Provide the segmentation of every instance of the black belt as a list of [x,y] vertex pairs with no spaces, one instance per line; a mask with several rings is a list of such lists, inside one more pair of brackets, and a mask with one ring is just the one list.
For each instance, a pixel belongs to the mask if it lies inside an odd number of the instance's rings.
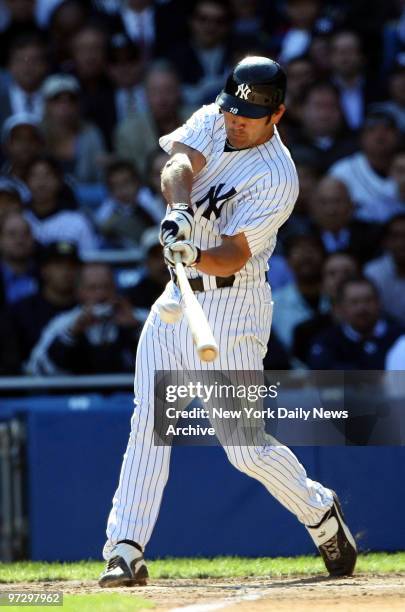
[[[233,286],[236,276],[232,275],[228,277],[214,277],[216,285],[216,288],[224,288]],[[189,283],[192,291],[197,292],[202,292],[206,290],[204,286],[202,277],[198,277],[196,278],[189,278]],[[173,278],[173,282],[178,286],[176,274],[172,271]]]

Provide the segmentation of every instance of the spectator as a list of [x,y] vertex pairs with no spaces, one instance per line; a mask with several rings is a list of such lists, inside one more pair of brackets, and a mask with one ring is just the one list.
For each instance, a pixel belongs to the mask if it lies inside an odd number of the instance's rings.
[[162,253],[162,247],[159,240],[159,228],[153,227],[145,231],[143,235],[141,244],[145,258],[143,274],[137,284],[127,290],[126,295],[133,307],[137,308],[137,318],[145,321],[152,305],[159,297],[162,293],[167,283],[170,279],[169,273],[164,261]]
[[78,31],[72,39],[72,52],[74,71],[80,83],[80,99],[83,112],[83,117],[98,127],[108,148],[111,149],[112,135],[116,121],[114,91],[107,74],[107,39],[106,32],[102,28],[89,24]]
[[132,312],[129,302],[125,298],[117,296],[112,270],[105,264],[89,264],[84,266],[80,275],[78,290],[79,306],[53,319],[43,331],[39,341],[32,351],[27,367],[27,373],[38,375],[53,375],[61,373],[79,374],[92,374],[133,372],[135,352],[139,331],[139,325]]
[[331,38],[335,25],[330,19],[321,18],[317,23],[311,34],[311,39],[309,47],[306,53],[308,56],[314,67],[315,72],[319,80],[330,80],[331,64]]
[[299,193],[294,208],[293,213],[279,231],[276,252],[282,252],[282,246],[289,237],[297,234],[310,233],[312,226],[309,215],[309,210],[310,202],[317,184],[320,179],[321,174],[317,166],[317,155],[312,151],[305,147],[295,149],[294,160],[299,180]]
[[268,46],[270,43],[270,37],[266,32],[266,19],[274,18],[273,12],[274,8],[265,6],[258,0],[232,0],[230,2],[233,18],[232,28],[233,36],[237,41],[237,46],[244,42],[258,41],[262,46]]
[[399,150],[394,156],[391,163],[389,175],[392,185],[392,192],[394,202],[392,206],[393,217],[397,214],[401,214],[405,212],[405,150]]
[[27,169],[34,159],[43,153],[44,149],[44,140],[40,130],[38,120],[35,115],[24,113],[10,116],[3,125],[2,132],[2,138],[3,152],[5,156],[5,160],[2,167],[2,174],[7,176],[12,179],[24,202],[29,201],[30,195],[28,190],[24,183],[27,171]]
[[25,214],[35,238],[39,243],[44,245],[58,241],[70,241],[76,243],[81,254],[87,251],[95,250],[98,245],[97,238],[89,222],[82,212],[71,210],[66,210],[61,196],[63,192],[63,177],[58,164],[53,158],[44,156],[38,158],[32,162],[27,172],[26,180],[32,196],[32,200]]
[[286,0],[284,9],[289,23],[287,30],[284,35],[281,44],[279,59],[280,63],[287,63],[293,58],[303,54],[308,50],[311,40],[311,33],[314,27],[320,12],[321,4],[320,0]]
[[278,289],[292,282],[293,282],[293,273],[284,256],[284,246],[293,236],[311,233],[312,225],[309,216],[309,201],[320,177],[320,173],[317,164],[316,154],[305,147],[300,147],[295,151],[294,158],[298,175],[300,188],[293,212],[287,221],[279,230],[276,248],[269,261],[269,270],[267,274],[268,280],[273,290]]
[[288,123],[288,125],[293,127],[298,128],[302,118],[302,99],[307,88],[312,85],[315,79],[315,72],[313,64],[308,56],[304,55],[292,58],[285,67],[287,78],[287,88],[285,105],[287,110],[284,116],[283,121]]
[[38,277],[34,260],[34,242],[29,225],[20,212],[11,212],[4,219],[0,227],[0,307],[5,304],[10,305],[21,299],[30,296],[38,291]]
[[144,207],[149,213],[156,223],[160,223],[166,212],[167,203],[163,197],[161,189],[161,173],[164,166],[170,157],[161,149],[156,149],[150,153],[146,162],[146,170],[145,174],[146,180],[146,185],[140,188],[139,195],[139,201],[143,203]]
[[62,0],[35,0],[35,15],[37,23],[43,28],[48,29],[49,25],[50,18],[54,9],[64,1]]
[[123,28],[130,39],[141,48],[143,62],[145,63],[155,58],[166,57],[178,40],[184,39],[186,35],[185,20],[184,14],[188,8],[188,2],[179,2],[179,0],[171,0],[163,2],[155,2],[151,0],[127,0],[120,3],[120,12]]
[[359,263],[351,254],[343,252],[335,252],[328,255],[324,263],[322,271],[322,292],[323,298],[330,304],[330,310],[316,314],[314,317],[297,325],[294,330],[293,355],[299,359],[301,363],[308,364],[310,348],[315,338],[324,330],[338,321],[338,314],[336,310],[336,303],[338,288],[345,280],[357,276],[360,272],[360,268]]
[[384,241],[385,251],[383,255],[377,259],[368,263],[364,270],[365,274],[376,286],[379,290],[382,306],[386,314],[390,316],[394,320],[405,327],[405,212],[401,215],[395,216],[387,223],[384,234]]
[[72,64],[72,47],[71,42],[75,34],[84,27],[89,14],[89,7],[80,0],[57,0],[56,4],[51,12],[49,16],[49,28],[50,46],[52,62],[55,72],[68,70]]
[[19,37],[36,35],[40,37],[43,33],[36,20],[35,11],[36,0],[5,0],[5,4],[9,15],[9,20],[7,26],[1,34],[2,43],[0,51],[0,65],[4,66],[8,57],[10,48]]
[[278,338],[276,333],[272,329],[267,348],[267,352],[263,360],[263,364],[264,370],[289,370],[292,366],[290,354]]
[[52,75],[45,80],[43,90],[46,106],[44,121],[44,129],[46,140],[47,150],[53,157],[59,161],[65,173],[71,174],[80,183],[96,183],[102,179],[101,165],[105,151],[102,134],[94,125],[83,121],[81,117],[79,101],[80,87],[76,79],[69,75]]
[[386,354],[395,341],[401,334],[401,328],[382,317],[377,289],[370,281],[363,277],[346,280],[338,290],[336,306],[340,322],[323,331],[314,341],[310,349],[309,365],[313,369],[361,370],[384,369]]
[[293,157],[295,148],[304,146],[311,150],[316,157],[316,166],[325,172],[336,160],[355,151],[357,146],[354,137],[346,131],[339,100],[339,94],[333,85],[327,82],[317,82],[308,88],[302,100],[302,122],[299,130],[289,130],[290,143]]
[[327,255],[322,270],[322,294],[330,306],[335,307],[337,301],[339,288],[346,279],[358,277],[361,271],[361,266],[359,260],[349,253],[344,251],[337,251]]
[[134,44],[123,33],[117,33],[111,38],[109,46],[108,65],[108,73],[115,90],[115,114],[118,122],[126,119],[129,114],[136,112],[145,112],[146,104],[145,90],[142,82],[143,72],[143,67],[139,48]]
[[294,280],[274,292],[274,302],[273,327],[279,339],[289,351],[292,345],[294,328],[300,323],[313,317],[317,312],[322,311],[323,307],[321,300],[321,274],[324,257],[324,248],[318,238],[312,235],[298,235],[290,238],[286,244],[285,250],[288,263],[294,274]]
[[7,376],[18,375],[20,372],[20,356],[17,341],[13,333],[10,333],[11,327],[11,322],[8,314],[0,309],[0,377]]
[[14,212],[22,212],[23,206],[21,195],[13,180],[6,177],[0,176],[0,228],[7,215]]
[[[354,2],[346,0],[344,9],[345,13],[345,22],[349,28],[354,29],[367,41],[367,45],[365,49],[367,57],[372,59],[372,61],[381,61],[381,50],[380,45],[381,31],[381,27],[384,22],[396,16],[397,12],[395,4],[403,4],[403,0],[396,0],[385,2],[381,2],[381,0],[357,0]],[[341,1],[334,2],[340,7]]]
[[385,222],[395,212],[392,194],[392,184],[387,175],[389,171],[392,160],[399,145],[400,135],[394,117],[386,112],[378,111],[372,111],[367,115],[361,134],[361,150],[353,155],[340,160],[330,168],[330,174],[345,183],[355,207],[354,217],[362,221],[378,223]]
[[10,311],[12,322],[12,328],[18,340],[20,354],[23,361],[28,357],[31,350],[38,340],[42,330],[54,316],[72,308],[76,302],[76,289],[77,277],[80,263],[75,245],[65,242],[51,243],[41,254],[40,267],[41,284],[39,292],[23,299],[15,303]]
[[120,7],[122,3],[122,0],[90,0],[89,4],[91,5],[93,11],[97,16],[102,15],[106,16],[109,18],[113,18],[119,14]]
[[158,147],[158,140],[161,135],[169,133],[183,123],[191,115],[191,109],[181,105],[181,97],[180,86],[177,74],[167,63],[160,62],[151,66],[146,77],[145,84],[148,110],[134,114],[118,125],[115,135],[115,147],[118,157],[132,162],[139,170],[142,175],[145,171],[148,155]]
[[353,207],[349,193],[344,183],[330,176],[325,176],[318,184],[311,199],[310,208],[310,216],[324,245],[326,252],[330,253],[343,250],[353,254],[359,261],[364,262],[376,255],[380,234],[380,230],[378,226],[353,219]]
[[360,128],[363,122],[365,109],[368,104],[375,99],[377,94],[375,81],[371,84],[366,80],[365,71],[365,59],[360,36],[355,31],[343,30],[333,35],[331,41],[331,61],[332,79],[340,93],[340,102],[346,122],[351,129],[356,130]]
[[383,41],[384,45],[383,54],[382,70],[385,74],[391,69],[395,62],[396,57],[401,53],[405,51],[405,4],[404,0],[395,0],[398,8],[397,20],[390,21],[383,25]]
[[[275,291],[295,281],[293,273],[286,260],[284,256],[279,254],[273,253],[269,261],[269,269],[267,273],[267,279],[273,291]],[[295,233],[290,235],[296,235]]]
[[231,17],[227,4],[220,0],[196,0],[190,20],[190,34],[188,40],[177,45],[169,56],[178,71],[183,88],[184,98],[188,104],[198,106],[205,102],[213,102],[218,92],[222,86],[229,67],[231,50],[229,43],[229,34],[231,23]]
[[95,216],[95,221],[100,232],[104,237],[108,248],[131,248],[139,246],[143,232],[155,222],[139,196],[141,182],[137,173],[131,162],[117,161],[109,166],[106,172],[106,179],[109,192],[111,197],[102,204]]
[[34,35],[17,39],[13,42],[9,52],[8,69],[11,79],[11,83],[4,83],[0,90],[0,126],[4,123],[5,119],[11,115],[24,112],[36,115],[40,120],[43,112],[43,99],[41,89],[42,82],[46,75],[48,68],[48,64],[45,53],[45,48],[42,39]]
[[389,100],[374,105],[375,108],[389,113],[393,115],[402,133],[405,133],[405,50],[397,57],[389,77],[388,86]]
[[405,370],[405,335],[399,337],[389,350],[386,356],[385,369],[389,371],[398,371]]

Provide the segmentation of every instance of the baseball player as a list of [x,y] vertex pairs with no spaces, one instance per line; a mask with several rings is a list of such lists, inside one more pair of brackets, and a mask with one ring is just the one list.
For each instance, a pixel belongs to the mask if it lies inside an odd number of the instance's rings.
[[[274,249],[278,230],[292,212],[298,193],[298,181],[294,164],[277,131],[277,126],[285,110],[286,76],[277,63],[266,57],[247,57],[236,65],[215,103],[201,108],[181,127],[160,139],[160,146],[171,155],[162,172],[162,190],[168,205],[168,212],[160,225],[166,263],[172,267],[175,253],[180,253],[193,290],[207,317],[219,346],[219,358],[210,364],[199,361],[185,316],[175,325],[164,323],[159,316],[159,301],[179,298],[175,275],[153,307],[143,329],[138,347],[134,388],[135,408],[131,423],[131,431],[107,527],[107,541],[103,551],[107,564],[99,580],[100,586],[145,585],[148,575],[143,555],[156,521],[169,471],[170,447],[154,445],[154,371],[159,370],[262,370],[270,329],[272,314],[271,290],[266,281],[267,263]],[[228,446],[224,443],[224,450],[230,462],[239,470],[255,478],[305,526],[321,554],[330,575],[351,575],[357,556],[355,541],[345,523],[336,493],[307,477],[306,471],[291,451],[283,445]]]

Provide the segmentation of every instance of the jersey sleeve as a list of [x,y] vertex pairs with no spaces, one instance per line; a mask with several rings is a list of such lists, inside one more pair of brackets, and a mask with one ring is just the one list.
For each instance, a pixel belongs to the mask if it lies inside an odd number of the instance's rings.
[[215,114],[209,106],[203,106],[198,110],[181,126],[167,135],[162,136],[159,140],[159,144],[167,153],[171,154],[174,142],[180,142],[202,153],[207,160],[212,150],[213,142],[213,132],[215,124]]
[[256,255],[266,248],[270,239],[291,215],[296,200],[298,196],[298,180],[281,182],[276,186],[265,184],[257,185],[244,196],[231,218],[221,233],[223,235],[232,236],[244,232],[252,255]]

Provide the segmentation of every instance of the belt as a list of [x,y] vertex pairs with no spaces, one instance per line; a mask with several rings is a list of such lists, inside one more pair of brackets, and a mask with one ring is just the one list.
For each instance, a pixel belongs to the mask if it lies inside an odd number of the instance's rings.
[[[229,287],[233,286],[236,276],[232,275],[228,277],[214,277],[217,289]],[[196,278],[192,278],[188,279],[191,288],[193,292],[202,292],[206,290],[204,287],[202,277],[198,277]],[[176,274],[172,271],[173,278],[173,282],[178,286],[177,278]]]

